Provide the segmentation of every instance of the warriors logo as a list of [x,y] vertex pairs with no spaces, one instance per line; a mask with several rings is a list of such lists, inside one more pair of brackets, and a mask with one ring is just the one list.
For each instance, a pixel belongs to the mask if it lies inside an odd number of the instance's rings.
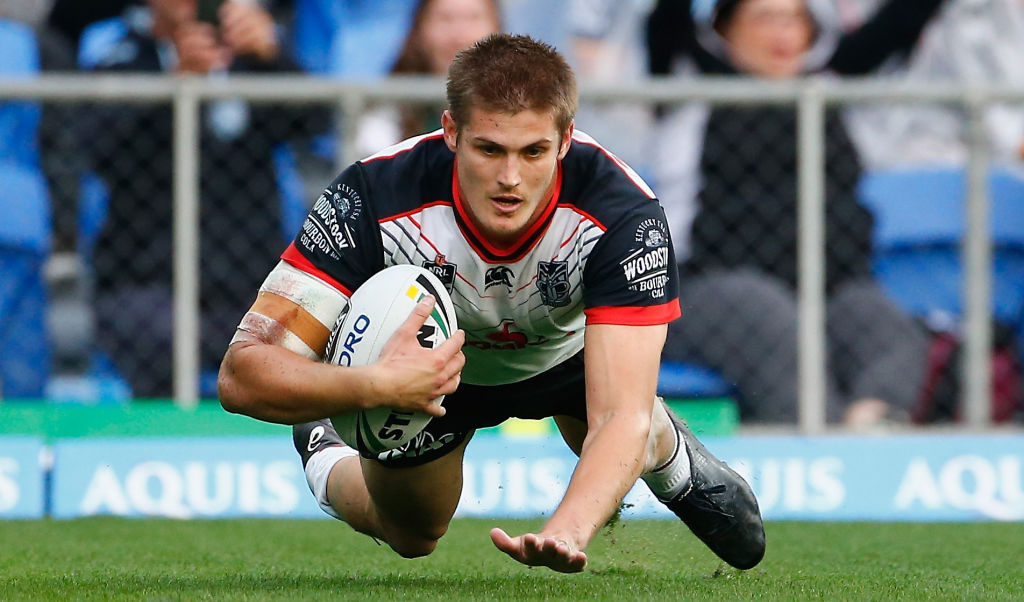
[[485,274],[485,290],[495,286],[504,285],[510,293],[513,287],[512,280],[514,275],[511,269],[505,266],[497,266],[487,270]]
[[568,305],[570,301],[570,292],[571,286],[568,279],[568,264],[564,261],[553,261],[549,262],[541,261],[538,265],[538,274],[536,283],[544,304],[550,307],[562,307]]

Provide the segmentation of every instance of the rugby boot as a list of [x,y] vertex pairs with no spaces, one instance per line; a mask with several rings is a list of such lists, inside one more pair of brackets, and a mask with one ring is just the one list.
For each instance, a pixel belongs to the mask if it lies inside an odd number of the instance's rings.
[[720,558],[738,569],[751,569],[761,561],[765,552],[765,534],[756,498],[745,480],[707,450],[681,420],[666,407],[689,457],[692,472],[689,486],[676,497],[664,503]]

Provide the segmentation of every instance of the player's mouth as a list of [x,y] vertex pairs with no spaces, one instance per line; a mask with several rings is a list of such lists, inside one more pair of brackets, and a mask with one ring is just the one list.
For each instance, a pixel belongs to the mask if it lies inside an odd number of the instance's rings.
[[504,213],[509,214],[513,213],[523,204],[524,200],[514,195],[495,195],[490,197],[493,205],[499,213]]

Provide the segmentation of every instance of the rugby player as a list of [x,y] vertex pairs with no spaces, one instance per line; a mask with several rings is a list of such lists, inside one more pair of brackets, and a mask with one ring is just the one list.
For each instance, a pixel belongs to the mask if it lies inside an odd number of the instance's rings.
[[[266,280],[252,309],[244,316],[223,361],[218,385],[224,408],[268,421],[294,424],[294,439],[313,493],[324,511],[410,558],[430,554],[447,529],[461,495],[464,451],[475,429],[496,425],[511,417],[537,419],[551,416],[579,460],[562,500],[538,533],[510,534],[496,527],[490,534],[495,547],[519,562],[565,572],[585,570],[587,544],[616,511],[638,477],[719,556],[737,568],[750,569],[762,559],[766,545],[759,509],[748,483],[705,449],[656,396],[659,361],[668,323],[680,316],[671,237],[655,194],[630,168],[573,125],[578,102],[575,78],[565,59],[551,47],[525,36],[492,34],[458,55],[449,71],[441,130],[404,141],[347,167],[319,197],[300,232]],[[357,368],[320,363],[332,328],[359,284],[386,266],[411,263],[431,269],[449,289],[462,330],[434,351],[420,348],[414,337],[433,300],[420,304],[374,364]],[[429,412],[436,416],[409,445],[365,458],[340,440],[327,417],[376,405]],[[446,393],[443,408],[429,402]]]

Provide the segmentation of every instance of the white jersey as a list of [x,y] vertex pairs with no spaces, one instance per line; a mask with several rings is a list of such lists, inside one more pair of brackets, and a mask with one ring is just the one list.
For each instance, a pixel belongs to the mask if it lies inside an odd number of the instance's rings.
[[346,169],[317,200],[293,244],[281,255],[285,262],[328,283],[346,298],[373,273],[393,264],[416,264],[432,270],[449,289],[461,328],[466,332],[464,383],[496,385],[520,381],[549,369],[581,351],[586,323],[645,325],[666,323],[679,316],[675,262],[665,216],[652,191],[631,169],[579,131],[559,167],[556,191],[540,219],[510,249],[500,250],[487,243],[470,222],[459,197],[455,156],[445,145],[440,131],[405,141]]

